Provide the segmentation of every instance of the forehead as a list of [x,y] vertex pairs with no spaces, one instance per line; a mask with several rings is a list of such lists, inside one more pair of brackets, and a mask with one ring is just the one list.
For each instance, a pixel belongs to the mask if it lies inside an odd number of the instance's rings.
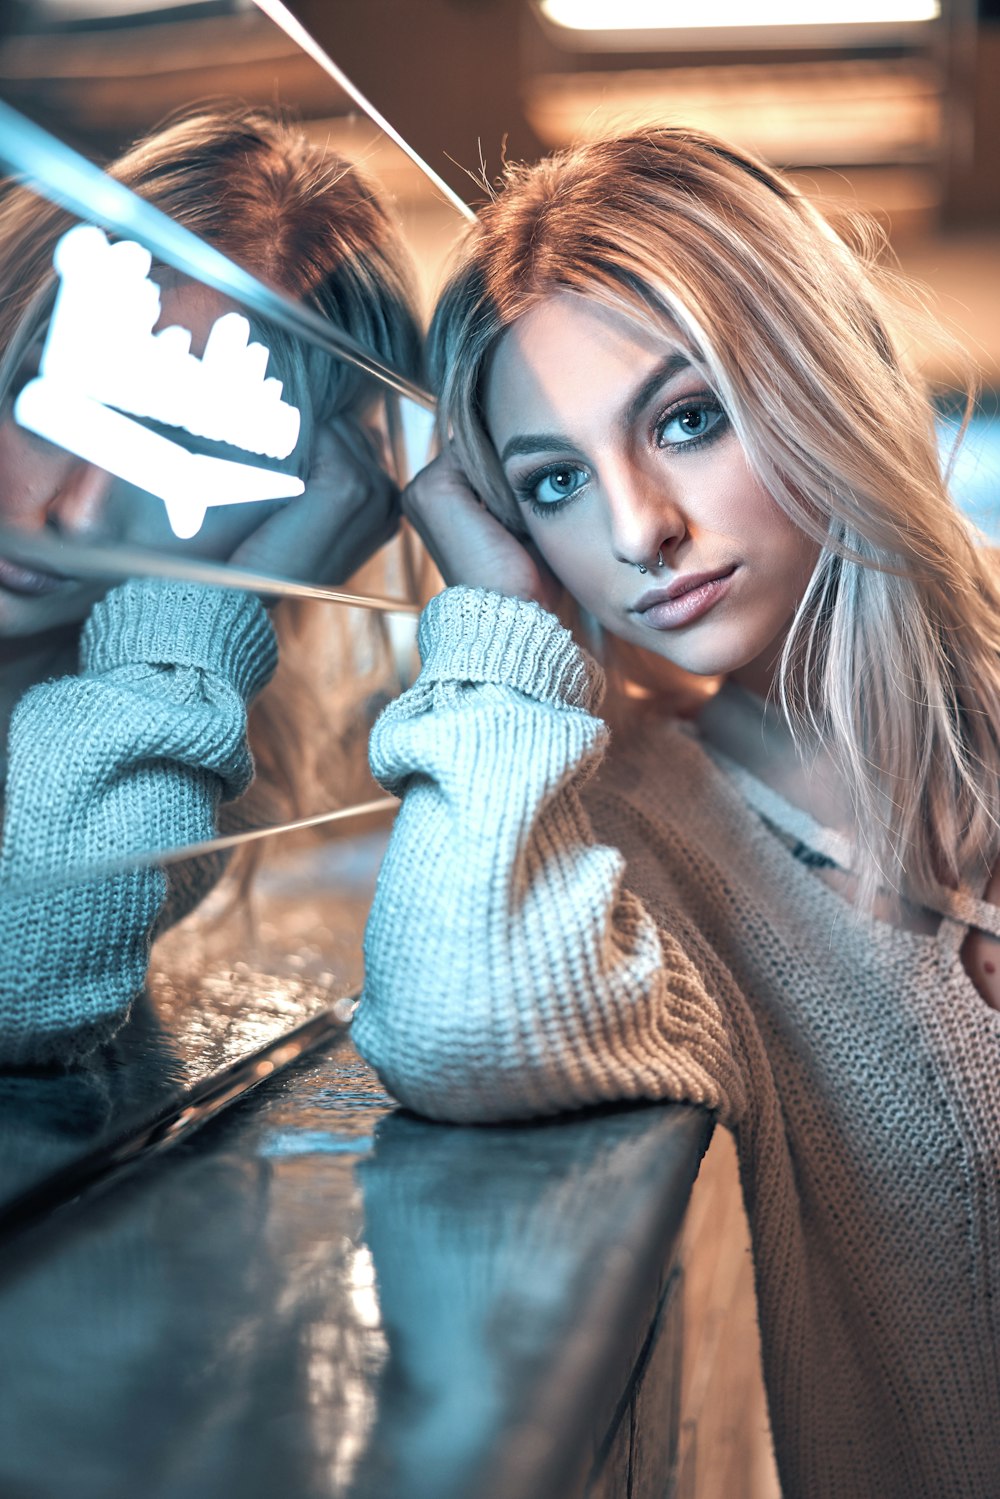
[[571,430],[586,413],[589,418],[613,406],[616,411],[625,405],[653,370],[672,354],[684,353],[679,340],[651,322],[644,322],[581,292],[559,291],[539,302],[508,328],[500,340],[488,367],[484,387],[484,410],[492,439],[499,443],[514,430],[536,429],[544,416],[546,426],[560,422],[561,429]]

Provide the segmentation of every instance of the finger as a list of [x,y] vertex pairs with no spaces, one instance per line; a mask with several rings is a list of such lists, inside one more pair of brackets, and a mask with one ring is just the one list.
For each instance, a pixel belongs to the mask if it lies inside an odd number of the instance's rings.
[[395,482],[378,460],[377,454],[361,435],[327,427],[317,431],[303,498],[320,508],[326,501],[335,498],[343,510],[362,504],[373,491],[392,493],[397,489]]
[[483,511],[483,506],[450,451],[445,450],[429,463],[404,489],[401,498],[403,512],[427,542],[429,533],[435,528],[454,521],[457,515],[459,525],[465,520],[474,525]]
[[338,431],[328,426],[317,431],[312,465],[304,492],[254,532],[238,550],[238,560],[246,566],[259,559],[273,570],[291,571],[292,575],[342,579],[357,569],[395,530],[399,521],[399,497],[395,484],[376,461],[371,444],[343,423]]
[[399,520],[398,508],[391,506],[371,506],[366,511],[340,518],[334,535],[317,536],[315,527],[303,521],[300,515],[291,516],[292,525],[290,529],[283,514],[281,529],[275,527],[278,516],[263,526],[234,553],[233,561],[250,568],[258,567],[264,570],[319,583],[340,584],[353,573],[396,532]]
[[379,510],[375,508],[348,518],[333,543],[322,557],[317,557],[317,566],[322,574],[316,580],[334,584],[342,584],[362,566],[395,535],[399,527],[400,515],[398,507],[392,506]]
[[439,494],[430,504],[426,499],[419,499],[408,489],[402,493],[402,512],[417,533],[437,568],[447,583],[459,581],[461,574],[460,560],[463,552],[468,550],[468,544],[463,542],[463,528],[460,515],[456,515],[456,507],[463,503],[461,497],[452,496],[450,506],[447,497]]

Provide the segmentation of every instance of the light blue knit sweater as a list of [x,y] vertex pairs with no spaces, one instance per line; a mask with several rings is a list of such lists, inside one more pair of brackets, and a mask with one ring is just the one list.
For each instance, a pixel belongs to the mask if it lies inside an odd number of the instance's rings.
[[247,705],[274,671],[277,655],[273,631],[262,604],[252,595],[187,583],[144,578],[117,586],[93,609],[81,635],[79,675],[41,683],[23,696],[12,716],[0,867],[0,1060],[9,1064],[72,1059],[101,1043],[121,1025],[143,984],[153,934],[193,908],[218,876],[222,862],[201,860],[164,869],[144,867],[66,884],[66,873],[129,854],[186,845],[214,835],[220,803],[241,795],[253,775],[246,733]]

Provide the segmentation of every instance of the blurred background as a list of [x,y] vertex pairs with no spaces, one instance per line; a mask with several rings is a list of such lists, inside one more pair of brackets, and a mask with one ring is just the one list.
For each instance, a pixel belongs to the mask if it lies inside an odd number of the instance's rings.
[[[566,143],[652,121],[701,127],[766,157],[826,209],[857,209],[875,218],[887,236],[887,253],[923,286],[937,321],[969,350],[982,392],[952,480],[957,501],[1000,544],[1000,0],[701,0],[683,7],[674,0],[290,0],[147,0],[8,0],[0,5],[0,99],[102,165],[177,108],[224,99],[279,106],[342,156],[361,162],[392,206],[414,253],[427,311],[466,218],[507,159],[530,159]],[[339,600],[297,617],[281,639],[283,702],[309,703],[309,732],[295,745],[313,779],[314,796],[294,816],[324,824],[316,831],[291,821],[281,781],[262,760],[231,844],[263,833],[260,865],[238,861],[201,908],[157,943],[149,974],[149,1039],[143,1052],[112,1057],[116,1087],[90,1131],[61,1126],[56,1148],[15,1091],[0,1129],[0,1201],[148,1115],[150,1101],[196,1085],[304,1023],[349,1016],[362,973],[360,935],[391,814],[373,804],[364,751],[371,718],[414,670],[413,616],[359,609]],[[354,578],[355,591],[413,600],[433,587],[404,534]],[[954,427],[956,362],[944,341],[926,349],[926,368],[940,390],[943,444]],[[738,1233],[726,1232],[735,1258],[720,1260],[731,1288],[751,1264]],[[714,1313],[703,1324],[727,1328],[726,1369],[739,1372],[729,1322]],[[710,1189],[738,1208],[734,1167],[730,1187]],[[361,1451],[355,1412],[347,1459]],[[730,1408],[702,1381],[721,1420]],[[743,1353],[756,1360],[750,1313]],[[709,1453],[713,1437],[703,1424],[698,1449]],[[757,1458],[739,1453],[746,1473]]]
[[[506,157],[528,159],[569,142],[652,119],[704,127],[760,154],[787,171],[822,204],[860,209],[879,220],[904,271],[927,287],[938,321],[969,349],[983,385],[980,407],[955,480],[960,500],[999,538],[995,496],[1000,483],[995,391],[1000,387],[1000,0],[716,0],[693,6],[650,0],[293,0],[289,10],[397,131],[460,197],[474,205]],[[0,96],[94,158],[107,159],[181,102],[233,95],[255,103],[280,101],[342,152],[359,154],[395,197],[431,300],[461,217],[409,159],[363,119],[363,110],[277,25],[284,7],[241,0],[16,0],[8,5],[0,56]],[[954,360],[936,348],[927,354],[930,371],[943,385],[954,377]]]

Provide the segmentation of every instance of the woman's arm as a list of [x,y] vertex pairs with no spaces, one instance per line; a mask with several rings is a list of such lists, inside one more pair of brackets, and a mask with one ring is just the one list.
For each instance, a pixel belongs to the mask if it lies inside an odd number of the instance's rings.
[[246,705],[273,672],[276,656],[273,632],[261,603],[251,594],[147,578],[122,584],[94,608],[82,634],[80,675],[40,684],[24,695],[12,719],[0,870],[0,1060],[16,1063],[71,1059],[107,1039],[126,1019],[132,1000],[143,986],[153,928],[183,914],[205,893],[214,873],[198,889],[188,866],[172,885],[173,874],[151,866],[88,879],[66,879],[76,871],[111,863],[125,855],[181,846],[213,836],[219,803],[240,795],[251,779],[252,765],[246,738]]
[[400,1101],[422,1113],[455,1120],[489,1120],[543,1114],[609,1100],[671,1098],[703,1103],[732,1123],[742,1106],[742,1089],[724,1018],[679,944],[661,931],[624,883],[621,854],[594,841],[579,791],[602,757],[608,731],[593,714],[601,692],[601,674],[552,615],[536,604],[475,588],[457,587],[432,600],[421,622],[422,674],[412,689],[386,710],[373,731],[371,757],[377,779],[404,799],[378,884],[366,938],[366,985],[355,1023],[356,1043]]

